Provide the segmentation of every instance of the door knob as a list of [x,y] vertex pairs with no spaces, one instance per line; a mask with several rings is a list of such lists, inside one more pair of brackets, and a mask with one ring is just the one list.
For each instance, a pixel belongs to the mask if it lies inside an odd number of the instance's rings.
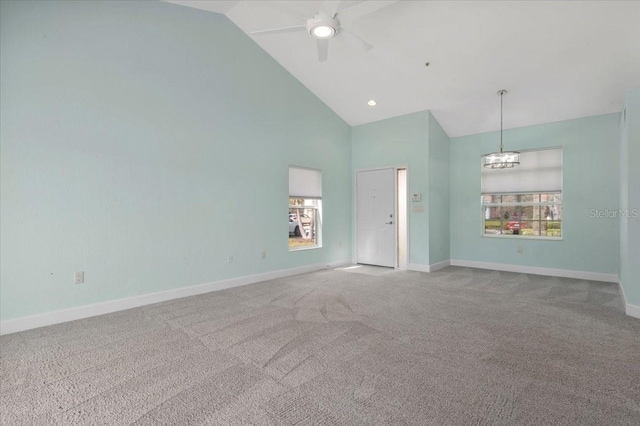
[[390,222],[386,222],[386,224],[393,224],[393,223],[391,220]]

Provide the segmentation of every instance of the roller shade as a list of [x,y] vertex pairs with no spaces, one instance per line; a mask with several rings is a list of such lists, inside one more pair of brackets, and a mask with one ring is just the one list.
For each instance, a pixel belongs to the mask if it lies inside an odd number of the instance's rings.
[[313,169],[300,168],[296,167],[289,167],[289,196],[293,198],[322,198],[322,178],[321,171]]
[[481,190],[482,194],[542,192],[555,192],[562,191],[562,148],[553,148],[540,150],[524,151],[520,153],[520,166],[510,169],[489,169],[481,166]]

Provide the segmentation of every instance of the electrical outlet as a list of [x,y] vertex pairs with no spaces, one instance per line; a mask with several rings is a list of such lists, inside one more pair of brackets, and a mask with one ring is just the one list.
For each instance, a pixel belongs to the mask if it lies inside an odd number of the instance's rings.
[[266,259],[267,254],[266,250],[263,250],[261,254],[261,259]]
[[84,283],[84,271],[79,271],[74,274],[74,284],[80,284]]
[[229,264],[233,263],[233,256],[231,253],[227,258],[227,263]]

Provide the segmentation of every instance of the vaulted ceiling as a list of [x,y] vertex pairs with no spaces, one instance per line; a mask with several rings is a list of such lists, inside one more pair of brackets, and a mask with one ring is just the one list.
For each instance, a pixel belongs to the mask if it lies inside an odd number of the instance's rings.
[[[500,99],[496,91],[505,88],[509,93],[504,99],[504,127],[511,128],[621,111],[627,89],[640,84],[640,1],[342,1],[338,6],[338,16],[355,17],[340,23],[351,32],[375,47],[367,52],[355,47],[340,33],[330,41],[328,59],[319,63],[315,40],[306,31],[277,34],[250,34],[264,29],[302,25],[323,7],[323,1],[194,1],[168,0],[173,3],[224,14],[294,76],[350,125],[358,125],[422,110],[430,110],[451,137],[497,130],[500,125]],[[367,106],[368,99],[376,99],[376,107]]]

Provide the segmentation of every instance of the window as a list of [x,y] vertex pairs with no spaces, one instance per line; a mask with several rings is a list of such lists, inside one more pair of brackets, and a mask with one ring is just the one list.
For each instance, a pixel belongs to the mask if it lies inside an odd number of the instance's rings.
[[511,169],[492,169],[482,168],[482,195],[483,235],[488,236],[504,235],[530,237],[562,238],[562,150],[558,148],[522,152],[520,156],[521,166]]
[[288,217],[289,225],[289,250],[321,247],[322,199],[322,176],[319,170],[301,168],[297,167],[289,167],[289,213]]
[[511,235],[553,237],[561,237],[562,207],[562,193],[500,194],[486,194],[482,195],[484,220],[484,235]]

